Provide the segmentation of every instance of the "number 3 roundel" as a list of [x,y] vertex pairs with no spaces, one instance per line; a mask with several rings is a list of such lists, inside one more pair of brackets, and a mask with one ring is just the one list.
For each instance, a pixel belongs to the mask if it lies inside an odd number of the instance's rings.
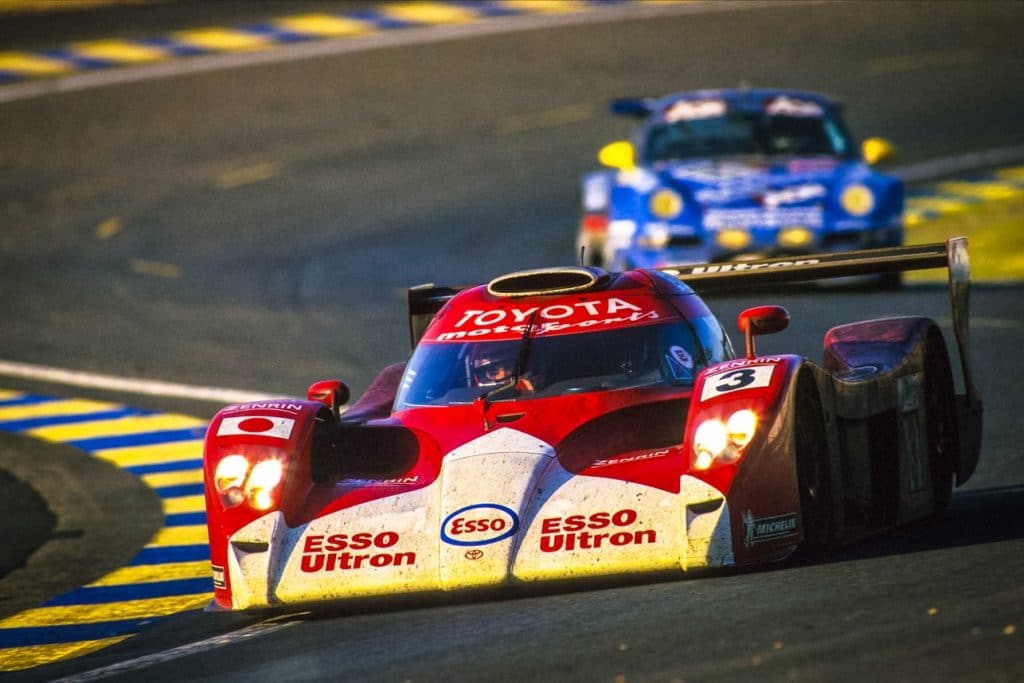
[[702,402],[730,392],[747,389],[766,387],[770,385],[775,365],[756,365],[740,368],[727,370],[706,376],[700,398]]

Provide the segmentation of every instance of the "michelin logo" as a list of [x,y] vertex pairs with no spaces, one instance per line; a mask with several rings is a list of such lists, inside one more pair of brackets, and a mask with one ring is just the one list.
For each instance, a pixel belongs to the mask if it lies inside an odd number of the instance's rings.
[[765,518],[754,518],[752,512],[748,509],[742,514],[745,529],[744,546],[748,548],[760,543],[797,535],[797,515],[793,513]]

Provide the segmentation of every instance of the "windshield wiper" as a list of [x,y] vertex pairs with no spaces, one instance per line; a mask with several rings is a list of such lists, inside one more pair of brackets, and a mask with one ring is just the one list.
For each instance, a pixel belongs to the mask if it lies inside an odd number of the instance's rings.
[[479,395],[476,400],[481,404],[485,432],[491,428],[487,416],[487,411],[490,405],[492,398],[498,395],[516,387],[519,383],[527,361],[532,340],[531,334],[539,308],[531,314],[522,337],[516,363],[511,376],[507,381],[490,388]]

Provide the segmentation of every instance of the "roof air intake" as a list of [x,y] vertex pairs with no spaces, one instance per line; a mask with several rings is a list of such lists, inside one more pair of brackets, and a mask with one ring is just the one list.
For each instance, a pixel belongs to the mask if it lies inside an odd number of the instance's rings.
[[605,271],[595,268],[571,267],[558,267],[523,271],[507,274],[491,280],[487,287],[488,293],[500,297],[516,297],[563,294],[592,289],[605,282],[610,278]]

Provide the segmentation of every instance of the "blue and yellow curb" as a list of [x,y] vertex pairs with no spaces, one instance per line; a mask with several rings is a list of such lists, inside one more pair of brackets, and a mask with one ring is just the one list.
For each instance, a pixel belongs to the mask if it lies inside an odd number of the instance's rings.
[[171,614],[203,607],[213,598],[202,479],[202,452],[206,421],[190,416],[147,411],[118,404],[82,399],[65,399],[20,392],[0,391],[0,431],[71,445],[139,477],[161,498],[165,524],[128,564],[87,585],[51,599],[40,606],[0,620],[0,671],[15,671],[87,654],[122,641]]
[[300,14],[278,17],[261,22],[231,27],[207,27],[179,31],[156,37],[130,40],[117,38],[77,42],[49,50],[0,52],[0,84],[41,78],[65,76],[85,71],[145,64],[192,56],[263,50],[300,42],[361,37],[388,31],[444,25],[468,24],[501,17],[582,12],[623,3],[628,0],[454,0],[446,2],[394,2],[356,11]]
[[1012,166],[985,172],[973,174],[957,179],[912,186],[908,188],[905,202],[904,223],[907,228],[914,228],[930,220],[967,211],[983,203],[1024,197],[1024,166]]

